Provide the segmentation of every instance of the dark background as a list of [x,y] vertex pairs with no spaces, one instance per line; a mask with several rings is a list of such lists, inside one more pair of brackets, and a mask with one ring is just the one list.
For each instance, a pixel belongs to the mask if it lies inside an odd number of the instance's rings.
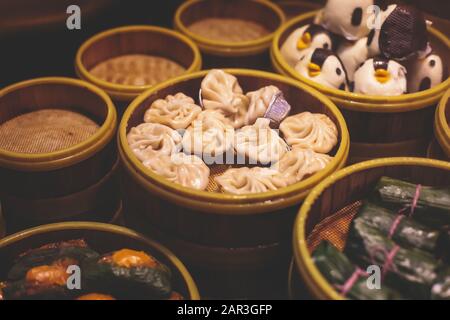
[[[76,51],[81,44],[91,36],[103,30],[118,26],[134,24],[147,24],[163,26],[171,28],[174,12],[184,0],[0,0],[0,88],[6,85],[23,80],[41,76],[68,76],[75,77],[74,70],[74,59]],[[414,3],[421,9],[445,19],[449,19],[450,9],[450,0],[406,0],[406,2]],[[82,29],[70,31],[66,28],[66,8],[72,4],[76,4],[81,7],[82,19]],[[326,2],[321,0],[302,0],[318,4]],[[297,0],[278,0],[274,2],[294,2]]]
[[[133,24],[147,24],[163,26],[171,28],[173,15],[178,6],[184,0],[149,0],[145,1],[135,0],[43,0],[0,0],[0,87],[22,80],[42,76],[68,76],[75,77],[74,68],[74,60],[76,52],[80,45],[91,36],[101,31],[114,27]],[[66,26],[66,20],[69,15],[65,11],[70,4],[78,4],[81,9],[81,30],[68,30]]]

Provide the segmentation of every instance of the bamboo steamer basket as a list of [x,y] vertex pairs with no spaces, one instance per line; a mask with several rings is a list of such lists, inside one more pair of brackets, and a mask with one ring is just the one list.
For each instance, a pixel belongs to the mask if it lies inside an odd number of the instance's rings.
[[158,243],[132,230],[122,227],[109,224],[90,222],[66,222],[62,223],[49,224],[25,230],[14,234],[0,240],[0,258],[2,262],[0,269],[0,279],[4,279],[7,271],[17,256],[26,251],[50,243],[75,239],[85,239],[92,248],[100,253],[104,253],[125,248],[130,248],[147,252],[169,267],[172,273],[173,288],[186,299],[193,300],[199,300],[200,296],[196,285],[189,272],[184,265],[170,250]]
[[0,149],[0,197],[8,228],[13,231],[34,225],[78,218],[107,221],[112,217],[99,215],[92,211],[109,214],[117,208],[119,199],[117,170],[119,165],[117,155],[116,142],[114,138],[117,124],[117,117],[114,105],[106,93],[91,84],[75,79],[53,77],[29,80],[7,87],[0,91],[0,119],[2,123],[16,116],[43,109],[52,108],[76,111],[90,118],[100,125],[98,130],[81,142],[56,151],[45,153],[23,153]]
[[442,98],[436,110],[435,117],[434,132],[441,149],[448,160],[450,160],[450,99],[449,101],[450,93],[450,88]]
[[319,299],[330,299],[337,300],[344,299],[322,275],[312,260],[311,252],[315,246],[325,239],[331,242],[337,247],[342,250],[345,244],[350,222],[360,206],[360,200],[364,199],[369,194],[380,177],[385,176],[401,179],[405,179],[418,184],[442,186],[450,184],[450,162],[419,158],[398,157],[378,159],[359,163],[343,169],[330,176],[313,189],[304,202],[295,221],[293,240],[295,266],[292,271],[301,277],[302,281],[312,296]]
[[[290,33],[297,28],[312,22],[317,10],[295,18],[284,25],[276,34],[271,49],[271,58],[274,69],[280,73],[296,79],[313,87],[328,96],[341,110],[348,125],[351,138],[351,146],[349,162],[353,163],[375,158],[402,156],[425,156],[427,147],[431,137],[433,117],[436,105],[450,84],[450,78],[433,88],[420,92],[393,97],[389,97],[365,95],[328,88],[299,75],[293,68],[289,66],[281,55],[280,47]],[[429,31],[430,42],[435,51],[442,56],[444,61],[449,57],[450,47],[450,40],[439,31],[431,27]]]
[[[250,195],[232,195],[223,193],[195,190],[171,183],[144,167],[133,154],[126,139],[127,131],[142,122],[144,113],[153,101],[178,92],[182,92],[193,97],[197,97],[201,82],[208,71],[203,71],[168,81],[144,93],[131,103],[124,115],[119,128],[119,153],[124,167],[122,180],[123,188],[125,222],[132,227],[158,238],[176,252],[194,273],[202,291],[208,297],[252,297],[256,294],[267,294],[268,280],[280,285],[284,293],[288,263],[290,258],[290,231],[298,205],[315,184],[345,164],[349,145],[346,124],[337,108],[325,97],[311,88],[285,77],[261,71],[238,69],[225,70],[236,76],[245,92],[251,91],[270,84],[278,86],[293,108],[293,113],[308,110],[327,114],[337,125],[340,135],[340,142],[334,151],[335,157],[326,169],[297,184],[276,191]],[[213,176],[221,172],[212,167]]]
[[77,52],[75,60],[75,71],[80,78],[93,84],[106,91],[113,100],[117,108],[120,116],[128,104],[141,93],[152,87],[152,85],[136,86],[117,84],[105,81],[91,74],[89,70],[102,61],[122,55],[131,54],[146,54],[158,56],[169,59],[178,63],[186,69],[184,73],[185,74],[200,70],[202,64],[200,52],[195,44],[187,37],[179,33],[169,29],[153,26],[126,26],[104,31],[94,36],[83,43]]
[[[283,12],[277,5],[265,0],[217,0],[213,1],[201,0],[189,0],[184,3],[177,9],[174,19],[174,27],[181,32],[193,40],[201,50],[203,58],[203,64],[205,69],[216,68],[243,68],[271,70],[269,52],[270,45],[275,33],[281,26],[285,19]],[[271,33],[263,37],[254,40],[238,42],[232,42],[219,40],[215,40],[203,37],[189,30],[188,26],[195,22],[205,18],[212,18],[210,17],[232,18],[255,22],[266,27]]]

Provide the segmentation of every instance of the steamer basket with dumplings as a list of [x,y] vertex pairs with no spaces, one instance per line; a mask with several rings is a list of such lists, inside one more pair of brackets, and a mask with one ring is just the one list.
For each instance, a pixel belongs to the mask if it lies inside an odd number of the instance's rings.
[[[189,272],[181,261],[170,250],[156,242],[132,230],[115,225],[93,222],[64,222],[44,225],[22,231],[0,240],[0,258],[2,262],[0,269],[0,296],[6,300],[12,299],[83,300],[105,300],[126,299],[199,300],[200,296],[196,285]],[[48,265],[40,266],[36,262],[41,262],[49,263],[49,259],[60,259],[60,264],[64,265],[62,260],[69,257],[69,261],[76,260],[81,269],[82,286],[80,290],[56,289],[48,288],[42,294],[39,285],[26,283],[29,290],[20,290],[24,285],[14,286],[20,279],[21,272],[25,264],[28,280],[31,269],[38,273],[37,268],[52,267]],[[140,267],[139,282],[138,287],[133,282],[134,272],[124,272],[124,268],[130,267],[118,263],[113,257],[118,252],[123,257],[130,256],[135,258],[135,262],[147,259],[166,266],[160,269],[157,287],[160,291],[151,290],[156,274],[147,274],[161,266],[155,265]],[[100,273],[92,264],[93,257],[107,257],[109,253],[113,254],[111,258],[118,264],[111,267],[123,272],[118,272],[122,278],[115,282],[114,276],[107,273],[108,279],[106,284],[102,276],[107,271],[104,264]],[[25,260],[33,254],[36,261]],[[150,290],[143,289],[143,283],[148,284]],[[170,277],[161,276],[169,271]],[[18,259],[19,254],[23,260]],[[144,280],[143,275],[148,275]]]
[[[293,32],[299,28],[312,23],[315,19],[319,19],[322,11],[315,11],[296,17],[284,25],[276,34],[271,49],[271,58],[274,69],[278,72],[310,85],[330,98],[341,110],[348,125],[351,138],[351,147],[349,161],[351,163],[382,157],[403,156],[424,156],[432,133],[432,124],[435,107],[449,85],[450,80],[445,77],[449,66],[443,68],[444,81],[428,90],[392,96],[369,95],[336,89],[311,80],[318,74],[317,70],[309,70],[309,76],[301,75],[290,65],[283,55],[282,47],[290,35],[295,36]],[[450,41],[444,34],[432,27],[428,27],[428,39],[434,52],[440,56],[445,64],[449,57],[450,47]],[[323,35],[314,28],[309,33],[317,37],[317,45],[322,41],[324,46],[336,46],[335,36],[331,36],[330,43],[323,39]],[[303,38],[294,44],[304,48],[309,48],[316,38]],[[357,47],[360,41],[356,41],[354,46],[355,50],[365,49]],[[379,58],[374,58],[373,63],[378,63]],[[299,70],[303,70],[301,67],[302,63],[298,62]],[[371,61],[365,63],[358,71]],[[357,54],[355,59],[360,59]],[[401,69],[402,65],[396,64]],[[335,4],[339,1],[331,1]]]
[[436,154],[443,154],[444,159],[450,160],[450,98],[450,88],[445,94],[441,100],[436,110],[434,128],[435,135],[439,145],[434,148],[436,149],[441,149],[442,153],[438,150]]
[[285,18],[282,10],[275,4],[265,0],[219,0],[215,1],[197,0],[185,1],[177,10],[174,19],[174,27],[194,41],[199,47],[202,53],[204,69],[217,68],[231,68],[235,67],[270,70],[269,48],[275,32],[280,28]]
[[[125,222],[129,226],[158,239],[172,249],[188,266],[193,273],[206,297],[275,297],[284,291],[288,262],[290,258],[291,228],[296,209],[309,191],[324,178],[345,165],[349,146],[347,129],[340,112],[329,100],[314,90],[285,77],[260,71],[240,69],[203,71],[168,81],[146,92],[133,101],[124,114],[119,131],[119,150],[124,169],[123,175],[124,209]],[[292,108],[289,115],[293,117],[303,114],[321,113],[317,117],[328,119],[327,126],[335,127],[336,144],[321,152],[331,155],[312,153],[325,161],[319,170],[286,184],[291,177],[269,182],[263,178],[263,171],[270,175],[271,169],[262,165],[245,167],[241,164],[205,164],[201,158],[193,156],[187,144],[200,119],[211,128],[205,131],[217,137],[209,141],[215,146],[215,139],[221,140],[217,148],[229,145],[213,133],[215,129],[225,127],[236,132],[236,138],[247,133],[250,127],[268,123],[259,109],[262,105],[267,109],[272,97],[279,97],[279,90]],[[267,103],[259,99],[257,119],[251,117],[252,100],[248,98],[255,94],[255,90],[273,88],[265,86],[274,86],[278,89]],[[173,143],[161,142],[153,149],[147,147],[152,135],[158,132],[167,138],[171,137]],[[222,113],[220,108],[233,106],[235,102],[244,113]],[[187,128],[182,139],[183,153],[176,146],[182,137],[171,128]],[[273,142],[287,146],[275,130],[269,129]],[[176,114],[176,99],[182,99],[184,118]],[[185,167],[171,166],[184,159],[196,160]],[[171,148],[176,150],[172,156],[155,156],[155,152],[170,152]],[[206,110],[201,111],[198,100],[200,87],[203,106]],[[168,113],[160,112],[165,104],[172,111]],[[298,155],[284,149],[285,155]],[[220,99],[232,95],[232,100]],[[246,161],[255,156],[249,153]],[[190,118],[182,127],[181,122]],[[247,126],[238,120],[243,118]],[[262,156],[256,161],[263,162]],[[193,122],[194,112],[197,117]]]
[[[429,198],[430,193],[438,192],[442,195],[450,186],[450,162],[419,158],[399,158],[378,159],[360,163],[344,168],[326,179],[313,189],[303,203],[295,222],[293,238],[294,250],[294,264],[290,275],[289,294],[292,299],[302,298],[301,288],[306,287],[312,297],[319,299],[357,299],[351,295],[359,296],[359,299],[387,299],[410,298],[429,299],[432,294],[442,293],[439,286],[432,286],[440,281],[440,277],[435,275],[445,269],[445,265],[435,269],[421,268],[416,264],[426,260],[437,265],[445,263],[435,256],[436,252],[424,251],[448,242],[439,242],[446,237],[436,238],[437,232],[449,218],[449,209],[429,226],[430,211],[424,211],[421,216],[419,210],[435,201],[445,201],[448,208],[448,192],[445,196],[447,200],[440,200],[436,197],[424,205],[424,198]],[[364,223],[368,223],[367,230],[372,230],[378,237],[372,244],[375,248],[378,238],[390,245],[393,241],[401,249],[391,256],[391,265],[384,264],[381,269],[384,275],[381,281],[381,290],[370,290],[365,287],[365,280],[358,286],[357,270],[366,270],[364,266],[354,261],[350,251],[355,248],[356,238],[351,236],[356,229],[363,230]],[[392,184],[385,189],[380,185],[382,177],[401,180],[400,185],[409,187],[412,192],[404,200],[403,205],[407,205],[408,213],[412,208],[413,214],[407,216],[386,204],[378,204],[377,210],[363,217],[363,201],[374,201],[374,192],[390,192]],[[389,278],[389,271],[401,277],[409,274],[411,281],[417,282],[411,287],[397,279]],[[412,233],[418,236],[406,246],[405,242]],[[387,250],[383,251],[382,246],[375,249],[387,259]],[[392,224],[380,217],[397,217]],[[351,269],[347,268],[348,258],[352,258]],[[413,197],[417,199],[417,204],[409,205]],[[378,264],[372,255],[370,264]],[[339,267],[334,268],[330,265],[340,262]],[[449,246],[443,245],[444,255]],[[367,237],[366,249],[371,245]],[[413,276],[420,269],[421,276]],[[374,229],[368,228],[371,220]],[[415,233],[419,228],[424,233]],[[318,251],[328,248],[319,255]],[[413,296],[420,293],[426,296]],[[420,249],[413,246],[423,245]],[[382,211],[385,216],[378,216]],[[407,268],[413,268],[410,273]],[[425,287],[425,291],[418,290]]]
[[114,137],[117,124],[117,115],[112,101],[105,93],[89,83],[69,78],[38,78],[9,86],[0,91],[0,196],[8,233],[41,224],[71,220],[111,221],[113,213],[120,211],[120,200],[118,192],[118,159]]
[[200,70],[202,65],[200,52],[197,47],[190,39],[179,33],[169,29],[153,26],[126,26],[104,31],[87,40],[79,49],[76,55],[75,66],[77,75],[82,79],[94,84],[107,92],[113,100],[121,115],[126,106],[141,93],[159,83],[178,76]]

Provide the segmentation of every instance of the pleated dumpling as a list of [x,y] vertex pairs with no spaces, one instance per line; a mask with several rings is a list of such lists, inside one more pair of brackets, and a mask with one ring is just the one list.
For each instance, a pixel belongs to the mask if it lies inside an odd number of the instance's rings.
[[250,162],[250,164],[258,164],[256,163],[264,164],[275,163],[281,158],[288,149],[288,147],[282,138],[278,134],[278,132],[270,128],[270,120],[266,118],[258,118],[255,124],[250,126],[246,126],[236,132],[235,139],[235,149],[239,155],[244,155]]
[[277,171],[269,168],[255,167],[251,168],[245,167],[235,168],[229,169],[219,176],[215,177],[215,181],[219,184],[221,190],[227,193],[238,194],[245,194],[265,192],[285,187],[288,185],[285,180],[279,177]]
[[220,156],[229,150],[232,150],[234,141],[234,129],[229,120],[218,110],[206,110],[201,112],[198,116],[187,129],[184,134],[182,142],[184,152],[191,154],[195,154],[206,159],[206,157],[215,157]]
[[280,129],[287,143],[291,146],[296,147],[309,148],[318,153],[329,153],[338,142],[338,131],[336,126],[332,120],[327,116],[323,114],[314,114],[310,112],[304,112],[286,118],[280,125]]
[[251,125],[255,123],[256,119],[264,116],[268,108],[273,101],[276,95],[282,91],[275,86],[271,85],[262,88],[258,90],[247,93],[247,96],[250,100],[249,106],[245,118],[245,125]]
[[156,123],[143,123],[135,127],[131,128],[131,129],[127,136],[128,143],[133,152],[138,158],[140,161],[144,161],[156,155],[171,155],[180,151],[182,146],[182,137],[176,130],[164,125]]
[[249,98],[244,95],[236,77],[223,71],[224,70],[214,69],[209,72],[203,80],[201,84],[201,90],[202,102],[205,109],[221,111],[226,117],[230,119],[235,129],[241,127],[244,123],[249,103]]
[[198,157],[194,155],[187,155],[183,153],[178,153],[171,155],[161,155],[150,158],[143,162],[144,165],[149,168],[157,174],[172,182],[191,188],[201,190],[206,189],[209,180],[210,170],[206,164]]
[[144,121],[163,124],[175,129],[186,129],[198,115],[201,111],[201,107],[195,104],[194,100],[182,93],[178,93],[174,95],[169,95],[164,99],[159,99],[153,102],[150,107],[146,112],[144,116]]
[[330,156],[325,154],[314,152],[313,150],[296,147],[289,151],[275,164],[271,168],[279,172],[279,177],[285,180],[287,183],[292,184],[298,182],[311,175],[325,168],[333,158]]

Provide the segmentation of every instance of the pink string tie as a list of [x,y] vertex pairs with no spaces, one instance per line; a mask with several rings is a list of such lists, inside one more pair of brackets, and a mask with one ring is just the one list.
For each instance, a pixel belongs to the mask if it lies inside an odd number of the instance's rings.
[[[389,231],[388,238],[391,239],[404,216],[405,213],[408,207],[404,207],[398,211],[398,214],[391,226],[390,230]],[[422,185],[418,184],[416,186],[415,195],[414,195],[410,209],[409,215],[407,216],[412,217],[412,214],[413,215],[419,199]]]
[[355,284],[361,276],[368,276],[368,274],[358,267],[357,266],[355,270],[353,273],[346,281],[343,285],[336,285],[336,287],[340,290],[340,294],[344,296],[345,297]]

